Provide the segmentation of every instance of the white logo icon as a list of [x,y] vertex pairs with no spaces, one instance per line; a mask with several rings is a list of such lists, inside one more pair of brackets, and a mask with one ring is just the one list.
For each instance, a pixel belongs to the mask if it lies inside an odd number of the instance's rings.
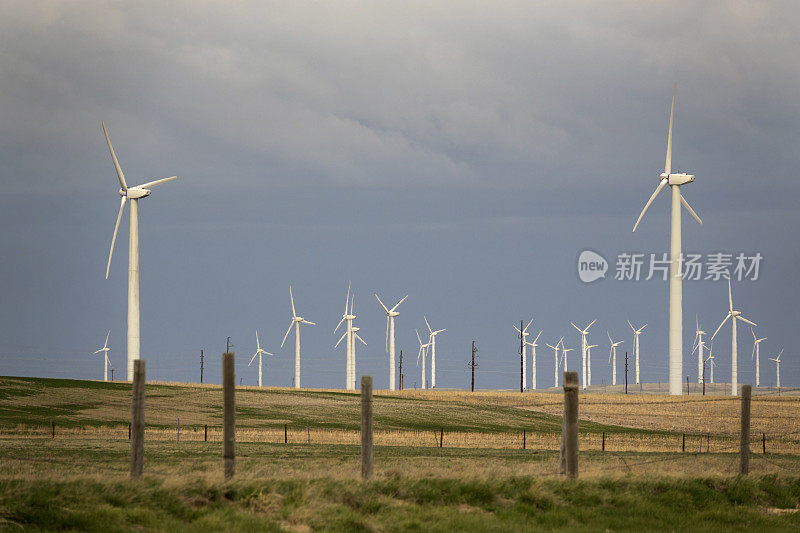
[[595,252],[589,250],[585,250],[580,253],[578,260],[578,274],[581,281],[585,283],[591,283],[601,278],[605,278],[605,274],[608,269],[608,263],[603,257]]

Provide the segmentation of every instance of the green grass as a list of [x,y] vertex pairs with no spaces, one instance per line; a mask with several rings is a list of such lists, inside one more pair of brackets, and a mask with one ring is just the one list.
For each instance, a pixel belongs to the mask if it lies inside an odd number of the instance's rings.
[[144,528],[154,530],[260,530],[273,531],[301,527],[329,531],[506,531],[583,529],[595,531],[618,530],[704,530],[714,531],[747,530],[796,531],[800,526],[799,513],[776,514],[773,509],[794,509],[800,502],[800,480],[769,477],[689,480],[654,479],[571,481],[522,477],[499,479],[406,479],[398,475],[366,482],[325,478],[309,480],[253,480],[225,483],[186,478],[176,482],[146,477],[136,482],[118,481],[0,481],[0,525],[46,530],[122,531]]

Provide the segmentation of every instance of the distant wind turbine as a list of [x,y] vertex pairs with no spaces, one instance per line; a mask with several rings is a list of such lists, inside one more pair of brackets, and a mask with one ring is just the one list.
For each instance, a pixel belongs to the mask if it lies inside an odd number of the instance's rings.
[[681,204],[702,226],[702,221],[681,194],[680,187],[695,180],[695,175],[671,172],[672,144],[672,130],[675,99],[677,83],[674,84],[669,124],[666,156],[664,172],[659,176],[659,184],[645,205],[633,228],[635,232],[646,211],[663,188],[668,185],[671,187],[670,262],[669,285],[669,334],[668,338],[669,374],[669,394],[674,395],[682,395],[682,310],[681,239]]
[[447,329],[442,329],[434,331],[428,322],[426,317],[424,317],[425,322],[427,327],[429,331],[429,344],[431,348],[431,388],[436,388],[436,336],[443,332]]
[[753,329],[751,327],[751,332],[753,336],[754,340],[753,352],[751,355],[751,360],[755,359],[755,377],[756,387],[760,387],[760,370],[759,347],[760,343],[768,338],[756,338],[756,336]]
[[738,363],[737,340],[737,331],[736,322],[739,320],[756,327],[755,323],[741,316],[741,312],[733,309],[731,285],[728,278],[729,298],[729,311],[711,338],[712,341],[717,334],[728,319],[732,317],[732,329],[731,352],[732,359],[731,380],[731,392],[732,396],[738,396]]
[[586,390],[587,382],[587,354],[586,350],[587,344],[587,338],[588,332],[590,328],[596,321],[596,319],[583,329],[580,328],[573,323],[571,323],[574,328],[581,334],[581,345],[582,367],[582,388]]
[[591,386],[591,349],[595,347],[598,347],[598,345],[587,345],[587,382],[588,386]]
[[108,381],[108,370],[110,362],[108,356],[108,352],[111,350],[108,346],[108,342],[110,334],[110,330],[109,330],[103,347],[97,351],[93,352],[93,355],[103,352],[104,360],[104,381]]
[[283,348],[286,339],[294,326],[295,330],[295,365],[294,388],[301,388],[300,377],[300,324],[317,325],[313,322],[311,322],[296,314],[295,306],[293,300],[292,288],[289,286],[291,308],[292,310],[292,318],[288,329],[282,341],[281,348]]
[[248,368],[252,363],[258,355],[258,387],[262,387],[262,355],[268,355],[272,356],[273,354],[264,350],[260,347],[260,343],[257,330],[256,331],[257,349],[253,356],[248,364]]
[[140,336],[139,259],[138,200],[151,195],[151,188],[178,178],[174,176],[149,182],[133,187],[128,187],[122,170],[116,156],[104,123],[102,123],[103,130],[120,185],[119,193],[122,197],[111,243],[107,266],[106,280],[109,276],[110,266],[116,238],[126,201],[130,199],[129,256],[128,284],[127,327],[127,380],[132,382],[134,361],[140,358]]
[[642,327],[637,329],[633,326],[629,320],[628,321],[629,325],[633,331],[634,335],[634,341],[635,367],[635,383],[639,385],[640,379],[640,374],[639,370],[640,368],[639,361],[640,345],[639,336],[643,330],[647,327],[648,324],[643,325]]
[[351,375],[351,371],[353,367],[352,361],[353,353],[353,337],[352,335],[353,321],[356,317],[353,313],[350,305],[351,301],[350,296],[351,287],[349,283],[346,298],[344,312],[340,321],[334,330],[334,335],[343,322],[346,322],[346,329],[344,335],[339,340],[334,347],[338,346],[342,339],[346,339],[346,384],[345,388],[348,390],[354,390],[354,380]]
[[559,351],[559,344],[563,341],[563,337],[561,337],[558,342],[554,345],[547,344],[545,345],[554,350],[554,372],[555,382],[554,387],[558,387],[558,381],[559,359],[558,355]]
[[427,352],[427,349],[430,345],[430,341],[427,343],[423,343],[419,334],[418,330],[415,330],[417,335],[419,344],[419,348],[417,361],[417,365],[419,367],[420,357],[422,361],[421,372],[422,377],[421,380],[421,389],[426,389],[426,365],[425,361]]
[[609,332],[607,330],[607,333],[610,343],[609,363],[611,363],[612,367],[612,385],[616,385],[617,375],[616,350],[616,347],[625,341],[618,341],[615,343],[611,337]]
[[575,350],[571,348],[569,349],[565,348],[565,346],[562,339],[561,347],[561,351],[562,353],[561,358],[562,362],[561,365],[564,372],[568,372],[568,360],[567,356],[568,352],[573,350]]
[[522,379],[523,387],[527,389],[527,347],[528,345],[527,338],[529,334],[527,330],[533,321],[533,317],[526,326],[522,330],[517,326],[515,324],[514,329],[522,338],[521,346],[522,348],[522,369],[521,367],[522,375]]
[[533,342],[528,342],[527,345],[531,347],[532,356],[531,377],[531,388],[535,390],[537,387],[537,374],[536,347],[538,346],[537,342],[543,330],[540,330],[539,335],[538,333]]
[[777,357],[778,358],[769,358],[770,360],[775,362],[776,364],[776,387],[780,389],[780,364],[781,360],[780,359],[783,352],[782,348]]
[[696,334],[693,348],[692,353],[696,350],[698,351],[698,383],[701,383],[703,378],[703,364],[704,360],[703,351],[705,347],[705,344],[703,340],[704,331],[700,329],[699,320],[696,315]]
[[396,381],[395,372],[395,318],[400,315],[396,310],[399,306],[408,296],[403,297],[395,306],[390,309],[382,302],[377,293],[375,293],[377,300],[385,312],[387,317],[386,330],[386,349],[389,355],[389,390],[395,390]]

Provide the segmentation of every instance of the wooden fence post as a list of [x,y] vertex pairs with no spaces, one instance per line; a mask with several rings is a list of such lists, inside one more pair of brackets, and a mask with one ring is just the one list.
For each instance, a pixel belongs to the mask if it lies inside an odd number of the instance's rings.
[[526,448],[526,431],[527,430],[523,429],[523,444],[522,449],[525,450]]
[[439,447],[442,448],[443,446],[443,426],[440,430],[440,432]]
[[51,421],[51,425],[52,437],[50,438],[54,439],[55,437],[55,422],[53,421]]
[[605,432],[603,432],[602,435],[602,451],[605,451]]
[[285,424],[284,429],[284,443],[287,444],[288,444],[288,424]]
[[766,454],[766,444],[765,433],[762,433],[762,454]]
[[562,445],[559,471],[571,478],[577,478],[578,474],[578,376],[577,372],[564,372],[564,414],[562,422]]
[[223,354],[223,406],[224,414],[223,443],[224,475],[226,480],[231,479],[235,472],[235,382],[234,353],[228,352]]
[[141,476],[143,469],[143,454],[145,422],[144,412],[145,410],[145,360],[139,359],[134,361],[134,371],[132,389],[132,430],[131,445],[130,468],[130,477],[133,479]]
[[686,452],[685,451],[685,433],[683,433],[682,436],[682,453]]
[[131,423],[129,423],[128,432],[128,440],[131,440],[131,431],[132,433]]
[[740,475],[747,475],[749,472],[750,436],[751,385],[742,385],[741,392],[741,424],[740,447]]
[[362,479],[371,479],[373,476],[373,397],[372,391],[373,381],[372,376],[362,376],[361,381],[361,473]]
[[178,415],[177,420],[177,441],[180,442],[180,418]]
[[204,442],[207,442],[207,432],[208,426],[206,423],[204,426]]

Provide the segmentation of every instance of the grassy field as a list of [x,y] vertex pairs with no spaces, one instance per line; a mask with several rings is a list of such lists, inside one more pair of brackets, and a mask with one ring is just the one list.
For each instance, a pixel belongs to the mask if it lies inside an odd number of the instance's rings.
[[[770,396],[753,398],[753,425],[769,435],[769,454],[753,453],[750,478],[738,478],[738,402],[722,398],[625,397],[590,393],[581,397],[580,481],[568,481],[556,475],[560,397],[544,393],[420,391],[377,392],[374,405],[376,416],[375,480],[366,483],[359,480],[358,394],[337,391],[237,388],[237,472],[233,482],[223,481],[220,433],[221,392],[219,387],[178,384],[148,384],[144,478],[134,483],[128,480],[130,384],[27,378],[0,378],[0,528],[107,530],[151,529],[396,531],[509,530],[757,529],[790,530],[800,529],[800,453],[797,398]],[[710,453],[702,452],[700,434],[712,433]],[[444,427],[444,447],[437,448],[434,433]],[[686,451],[681,454],[682,431],[690,428]],[[290,443],[283,444],[283,424],[289,424]],[[209,442],[203,442],[203,425],[210,424]],[[56,421],[56,439],[50,437],[50,421]],[[526,431],[527,449],[521,447],[521,430]],[[606,433],[606,452],[600,451],[602,434]],[[753,452],[760,452],[760,441],[754,437]]]

